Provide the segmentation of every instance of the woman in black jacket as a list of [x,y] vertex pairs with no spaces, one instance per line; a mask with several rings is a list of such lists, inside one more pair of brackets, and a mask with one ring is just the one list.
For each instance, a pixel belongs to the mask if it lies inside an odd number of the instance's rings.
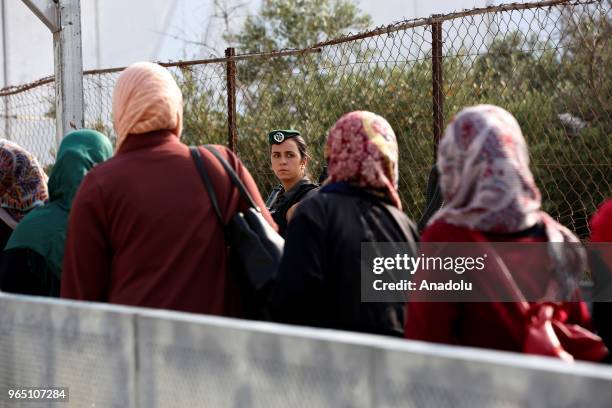
[[403,336],[404,305],[400,302],[361,302],[361,242],[408,242],[413,255],[417,238],[414,225],[401,210],[401,203],[397,192],[398,172],[398,147],[393,130],[385,119],[370,112],[358,111],[343,115],[329,132],[326,145],[329,179],[319,192],[301,203],[297,209],[287,230],[285,250],[271,296],[269,311],[272,320],[288,323],[398,336]]

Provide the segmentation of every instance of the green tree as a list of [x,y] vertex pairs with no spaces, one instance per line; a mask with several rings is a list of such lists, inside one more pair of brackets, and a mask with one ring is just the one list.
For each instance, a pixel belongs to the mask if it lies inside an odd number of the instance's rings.
[[241,52],[260,52],[293,48],[305,48],[328,39],[336,38],[350,31],[367,29],[373,23],[368,15],[362,14],[354,2],[350,0],[264,0],[258,14],[247,18],[241,31],[234,39]]
[[214,75],[207,76],[197,68],[191,67],[183,67],[175,78],[182,91],[184,104],[182,138],[184,143],[194,145],[209,143],[225,144],[227,140],[227,126],[226,91],[213,88],[219,83],[211,80],[210,76],[223,77],[224,65],[214,66],[204,66],[204,69],[210,69],[218,72]]
[[[612,148],[610,141],[610,97],[612,93],[612,81],[604,68],[612,62],[612,48],[609,42],[610,20],[592,9],[587,12],[560,15],[560,38],[557,42],[543,41],[534,35],[527,37],[520,32],[510,32],[495,38],[484,53],[473,59],[446,58],[445,65],[446,98],[445,103],[447,119],[463,107],[479,103],[492,103],[506,108],[516,117],[529,144],[533,171],[543,196],[544,209],[583,237],[588,235],[588,219],[600,202],[612,194],[610,183]],[[568,124],[567,118],[580,126]]]

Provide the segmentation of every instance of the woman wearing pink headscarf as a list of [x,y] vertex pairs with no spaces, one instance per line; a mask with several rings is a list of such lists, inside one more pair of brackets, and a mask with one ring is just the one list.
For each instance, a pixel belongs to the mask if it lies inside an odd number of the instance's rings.
[[400,336],[402,336],[403,304],[399,302],[361,303],[360,255],[362,242],[407,242],[414,244],[416,235],[413,223],[400,211],[401,205],[397,191],[398,175],[398,148],[394,132],[385,119],[371,112],[357,111],[342,116],[328,133],[325,155],[328,162],[328,180],[318,193],[301,202],[288,226],[284,253],[270,303],[270,314],[273,320],[288,323]]
[[[541,210],[541,196],[529,167],[529,158],[527,146],[518,123],[510,113],[499,107],[491,105],[479,105],[464,109],[449,123],[439,147],[437,164],[440,172],[440,184],[445,206],[432,217],[422,235],[421,242],[473,242],[484,245],[488,242],[531,243],[575,243],[571,245],[557,245],[559,260],[545,256],[534,259],[503,259],[518,262],[506,265],[519,287],[534,289],[535,293],[550,283],[551,275],[545,272],[552,269],[555,277],[575,278],[583,271],[585,259],[578,240],[572,233]],[[408,302],[405,331],[407,338],[428,341],[523,352],[529,348],[527,333],[530,317],[521,307],[529,307],[527,303],[503,302],[476,303]],[[588,311],[574,291],[569,291],[564,299],[572,301],[553,305],[555,325],[576,324],[589,327],[590,323]],[[569,338],[561,338],[561,345],[580,359],[599,360],[605,352],[605,347],[582,348]],[[536,315],[541,304],[531,304],[531,311]],[[486,275],[486,268],[481,275],[483,279],[495,280],[497,277]],[[571,358],[559,348],[560,356]],[[535,273],[520,272],[528,270]]]
[[[150,63],[136,63],[124,70],[118,79],[113,96],[113,117],[117,138],[115,157],[92,169],[83,181],[73,203],[68,228],[61,286],[61,297],[231,316],[243,316],[236,282],[226,272],[228,262],[223,227],[218,221],[188,148],[180,140],[183,110],[182,94],[170,73],[163,67]],[[230,181],[220,162],[207,149],[199,148],[205,167],[210,174],[225,223],[238,211],[248,207]],[[235,155],[223,146],[217,148],[239,176],[271,225],[275,226],[250,174]]]

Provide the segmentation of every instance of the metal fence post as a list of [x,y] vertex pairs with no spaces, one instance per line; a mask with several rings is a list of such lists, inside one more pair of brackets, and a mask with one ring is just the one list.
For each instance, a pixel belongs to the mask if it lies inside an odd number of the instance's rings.
[[56,120],[57,124],[56,139],[58,147],[63,136],[71,130],[84,127],[84,105],[81,28],[80,0],[60,0],[58,4],[58,11],[60,30],[53,33],[55,62],[56,100],[57,112],[60,117]]
[[84,107],[81,26],[80,0],[22,0],[27,7],[48,27],[53,34],[56,107],[56,143],[58,148],[63,136],[71,130],[84,127]]
[[228,125],[228,145],[231,150],[235,152],[237,151],[237,142],[236,119],[236,66],[234,58],[235,54],[235,49],[230,47],[225,50],[225,54],[227,59],[227,91]]
[[[442,21],[435,21],[431,23],[432,31],[432,86],[433,108],[434,153],[434,163],[437,158],[437,147],[442,136],[444,120],[443,101],[444,101],[443,88],[443,71],[442,48],[443,41],[442,36]],[[437,16],[431,16],[434,18]]]

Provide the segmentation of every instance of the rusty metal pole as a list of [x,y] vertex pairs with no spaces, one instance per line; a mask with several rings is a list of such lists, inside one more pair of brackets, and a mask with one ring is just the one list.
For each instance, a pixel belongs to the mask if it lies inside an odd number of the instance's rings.
[[228,130],[228,146],[232,151],[236,152],[237,146],[236,112],[236,66],[234,58],[235,54],[235,48],[227,48],[225,51],[225,55],[227,59],[227,86]]
[[443,43],[442,36],[442,22],[438,21],[434,21],[431,26],[432,28],[432,86],[433,108],[434,151],[434,163],[437,158],[437,149],[442,136],[444,121],[444,116],[443,103],[444,99],[443,90],[443,72],[442,47]]

